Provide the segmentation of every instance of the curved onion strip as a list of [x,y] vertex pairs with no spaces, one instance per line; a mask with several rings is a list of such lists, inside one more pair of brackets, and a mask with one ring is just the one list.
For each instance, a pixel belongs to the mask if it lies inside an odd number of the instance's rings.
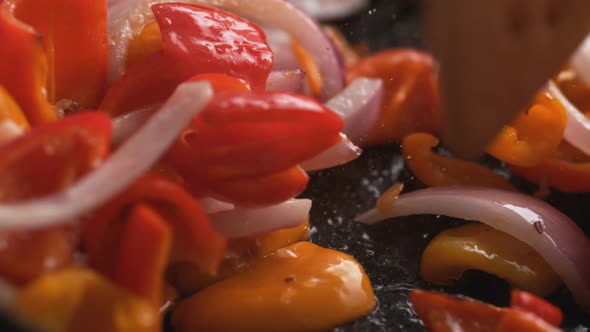
[[19,230],[32,230],[66,223],[99,206],[113,196],[119,193],[148,170],[159,158],[176,138],[180,132],[187,124],[208,102],[212,95],[212,91],[208,83],[200,82],[182,84],[155,115],[137,132],[131,137],[99,167],[73,185],[55,194],[29,201],[6,204],[0,204],[0,228]]
[[357,78],[336,96],[329,100],[325,105],[331,110],[342,117],[345,122],[344,133],[348,136],[350,140],[357,144],[361,144],[375,124],[378,118],[380,110],[383,91],[383,82],[379,79]]
[[563,94],[553,81],[548,82],[548,89],[549,93],[559,100],[563,105],[567,112],[567,124],[564,133],[564,139],[587,155],[590,155],[590,120],[584,114],[580,112],[578,108],[569,101]]
[[267,79],[266,88],[267,91],[282,91],[293,92],[298,93],[302,91],[304,85],[304,81],[306,74],[303,70],[299,69],[293,70],[284,70],[272,71]]
[[307,171],[314,171],[333,167],[345,164],[359,157],[362,153],[362,149],[352,143],[344,134],[340,134],[341,138],[340,142],[324,151],[319,155],[307,161],[303,162],[300,166]]
[[153,106],[149,106],[133,112],[116,117],[112,121],[112,144],[116,146],[121,144],[131,136],[145,124],[154,113],[157,109]]
[[306,222],[312,204],[310,199],[292,199],[277,205],[262,208],[248,209],[237,208],[232,210],[211,214],[209,216],[211,223],[217,231],[227,238],[236,238],[298,226]]
[[330,0],[290,0],[294,5],[315,18],[321,20],[333,20],[345,18],[354,14],[364,8],[368,6],[369,2],[368,0],[342,0],[338,1]]
[[207,197],[199,199],[199,203],[203,209],[207,214],[211,214],[230,210],[234,209],[235,207],[233,204],[221,201],[218,200],[211,197]]
[[515,237],[535,249],[562,279],[571,291],[575,299],[586,311],[590,311],[590,265],[587,260],[590,255],[590,241],[583,232],[572,220],[550,205],[542,201],[523,194],[487,188],[457,187],[439,187],[420,190],[399,196],[394,202],[390,213],[383,215],[374,209],[358,217],[357,221],[369,224],[373,224],[385,219],[416,214],[427,214],[442,215],[469,220],[479,221]]
[[109,81],[113,81],[123,73],[127,52],[128,43],[140,30],[149,18],[153,17],[150,6],[157,3],[174,2],[189,3],[219,7],[249,18],[268,26],[283,30],[298,41],[315,59],[320,70],[322,78],[322,98],[327,99],[337,94],[344,86],[344,69],[336,49],[317,22],[289,3],[283,0],[183,0],[179,1],[169,0],[137,0],[124,2],[129,3],[136,2],[134,6],[123,19],[118,16],[109,16],[109,55],[110,59],[109,70]]
[[571,64],[575,71],[585,84],[590,85],[590,35],[588,35],[571,59]]
[[291,42],[292,41],[291,36],[282,30],[265,27],[264,31],[267,38],[267,42],[273,53],[273,70],[293,70],[300,67],[300,63],[293,50]]

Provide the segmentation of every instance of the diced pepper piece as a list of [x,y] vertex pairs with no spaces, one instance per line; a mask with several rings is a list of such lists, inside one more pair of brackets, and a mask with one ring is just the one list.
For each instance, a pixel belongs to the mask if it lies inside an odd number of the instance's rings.
[[155,212],[145,204],[136,204],[126,222],[125,229],[122,236],[117,266],[114,278],[116,283],[139,297],[147,299],[156,307],[161,306],[163,291],[164,273],[168,262],[171,244],[171,231],[167,223]]
[[508,282],[513,286],[541,295],[548,295],[555,291],[562,283],[561,279],[536,251],[519,240],[507,234],[480,223],[471,223],[444,231],[436,236],[429,244],[424,251],[420,267],[420,274],[423,279],[434,284],[445,285],[450,285],[461,277],[467,270],[480,270],[494,275]]
[[409,168],[418,179],[428,186],[443,186],[462,185],[488,187],[510,190],[516,190],[507,179],[487,168],[473,162],[469,162],[454,158],[441,156],[431,150],[438,145],[439,140],[430,134],[424,133],[414,133],[403,138],[402,145],[402,151],[405,161]]
[[355,79],[360,77],[379,78],[383,80],[384,92],[380,116],[365,142],[368,145],[398,142],[405,136],[417,132],[438,133],[442,126],[442,119],[437,81],[435,74],[435,62],[431,55],[423,52],[411,49],[393,49],[376,53],[362,59],[347,69],[347,81],[351,82]]
[[513,121],[511,125],[506,126],[487,148],[487,152],[499,159],[509,164],[524,167],[530,167],[538,164],[548,157],[552,156],[559,146],[563,136],[567,120],[567,117],[565,109],[558,100],[554,98],[546,92],[537,95],[532,104],[527,111],[521,114]]
[[35,125],[57,120],[59,115],[47,100],[47,89],[48,61],[41,38],[33,29],[19,21],[10,13],[4,2],[0,7],[0,39],[2,43],[0,50],[0,83],[15,100],[26,116],[30,124]]
[[246,271],[212,285],[178,304],[173,312],[172,323],[178,332],[199,331],[271,331],[275,332],[290,331],[323,331],[369,313],[376,305],[370,282],[363,269],[351,256],[333,250],[321,248],[311,243],[301,242],[279,250],[263,259]]
[[93,271],[85,269],[69,268],[41,276],[28,285],[19,293],[14,305],[15,312],[28,321],[48,331],[63,332],[77,332],[81,331],[94,332],[157,332],[161,330],[161,324],[159,312],[149,303],[116,286]]

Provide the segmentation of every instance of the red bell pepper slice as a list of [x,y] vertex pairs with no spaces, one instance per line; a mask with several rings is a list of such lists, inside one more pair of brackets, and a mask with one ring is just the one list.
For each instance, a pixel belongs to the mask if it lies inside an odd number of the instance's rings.
[[123,114],[141,106],[160,102],[170,95],[177,85],[195,75],[202,73],[219,73],[237,77],[247,82],[255,92],[264,89],[267,78],[272,68],[272,53],[262,30],[256,25],[235,15],[214,8],[178,3],[167,3],[152,6],[162,37],[162,50],[136,63],[111,87],[101,105],[101,109],[115,115]]
[[46,54],[40,37],[32,29],[16,19],[9,11],[4,2],[0,6],[0,40],[3,44],[0,48],[0,83],[16,101],[25,114],[29,122],[33,125],[49,122],[58,119],[57,111],[47,102],[46,87],[48,66]]
[[170,224],[173,234],[173,238],[170,261],[181,261],[194,263],[203,271],[210,273],[215,273],[223,257],[226,245],[225,239],[215,231],[209,221],[207,216],[198,203],[179,185],[165,178],[151,174],[148,174],[129,187],[124,193],[113,199],[99,210],[88,220],[84,223],[83,234],[88,252],[89,264],[106,275],[111,277],[115,276],[115,267],[114,263],[122,245],[124,221],[129,207],[137,203],[144,203],[148,205]]
[[[111,122],[108,116],[98,113],[81,113],[53,123],[36,127],[26,134],[0,147],[0,202],[12,202],[25,200],[50,194],[65,188],[77,179],[97,166],[107,154],[110,143]],[[69,263],[77,241],[76,232],[69,227],[56,227],[50,229],[31,232],[0,232],[0,239],[4,244],[0,250],[0,274],[16,282],[25,282],[47,271],[55,270]]]
[[161,298],[163,293],[164,275],[170,253],[171,243],[171,233],[170,226],[151,208],[144,204],[137,204],[130,213],[122,235],[120,252],[118,258],[114,281],[136,295],[148,299],[156,308],[162,304]]
[[[257,205],[274,203],[280,198],[289,198],[304,188],[307,178],[301,171],[293,168],[300,163],[317,155],[340,140],[339,133],[343,126],[342,120],[314,99],[293,94],[272,92],[262,93],[218,92],[203,112],[199,115],[171,149],[167,157],[171,164],[175,166],[192,192],[226,198],[239,205]],[[239,194],[237,183],[259,185],[258,189],[249,191],[250,195]],[[268,193],[276,193],[273,198]],[[240,191],[246,193],[245,189]]]
[[560,326],[563,320],[563,314],[560,309],[548,302],[527,292],[514,290],[511,295],[511,308],[525,312],[531,313],[547,322],[548,323],[554,326]]
[[49,101],[54,102],[64,99],[69,99],[79,103],[85,108],[94,108],[98,105],[104,94],[108,58],[107,35],[107,9],[106,0],[6,0],[5,4],[12,9],[15,17],[31,26],[43,36],[43,42],[48,53],[49,65],[48,89]]
[[[423,321],[429,331],[434,332],[491,331],[501,332],[518,331],[553,332],[558,330],[544,320],[547,316],[541,317],[536,315],[539,311],[530,309],[542,303],[549,306],[546,302],[529,294],[529,296],[534,298],[535,305],[530,306],[526,304],[526,310],[519,305],[515,308],[500,308],[477,301],[421,290],[414,290],[409,293],[410,300],[418,315]],[[520,299],[520,293],[515,296]]]
[[348,83],[359,77],[368,77],[381,78],[384,83],[384,93],[380,116],[369,134],[366,143],[368,145],[398,142],[405,136],[415,132],[438,133],[442,126],[442,118],[440,110],[440,100],[435,70],[435,62],[430,54],[411,49],[393,49],[380,52],[363,58],[355,64],[347,69],[347,77]]

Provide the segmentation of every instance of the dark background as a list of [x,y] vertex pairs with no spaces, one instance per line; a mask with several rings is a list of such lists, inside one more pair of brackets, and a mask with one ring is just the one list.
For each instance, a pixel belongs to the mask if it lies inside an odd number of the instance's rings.
[[[426,215],[400,218],[372,226],[361,225],[352,221],[355,216],[373,207],[376,200],[382,192],[395,182],[405,182],[407,191],[423,187],[404,166],[398,146],[384,146],[369,149],[357,160],[342,167],[323,171],[314,175],[305,195],[313,199],[311,218],[313,226],[312,241],[320,245],[344,251],[354,256],[364,267],[372,282],[379,306],[371,315],[335,329],[336,332],[421,331],[425,330],[408,301],[407,292],[414,288],[433,289],[462,294],[499,305],[508,306],[510,288],[504,281],[477,271],[468,272],[454,287],[445,289],[428,284],[420,280],[418,275],[421,253],[432,237],[441,231],[464,221]],[[378,0],[372,2],[371,6],[354,17],[340,22],[335,22],[352,42],[365,42],[371,52],[393,47],[413,47],[424,48],[420,28],[419,14],[420,0]],[[568,195],[554,192],[548,200],[577,222],[590,235],[590,195]],[[574,331],[587,331],[586,327],[590,325],[590,317],[581,312],[573,302],[568,290],[564,287],[549,299],[562,308],[566,316],[564,328]],[[515,177],[513,182],[524,191],[532,193],[536,188]],[[482,162],[498,170],[505,171],[500,163],[490,158]]]

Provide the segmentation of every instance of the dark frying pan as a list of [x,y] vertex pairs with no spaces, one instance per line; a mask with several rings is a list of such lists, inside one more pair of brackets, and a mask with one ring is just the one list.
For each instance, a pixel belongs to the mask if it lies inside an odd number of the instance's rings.
[[[344,251],[354,256],[365,268],[373,284],[378,303],[376,310],[368,316],[333,330],[339,332],[423,331],[424,327],[409,304],[407,294],[410,289],[417,288],[443,290],[450,293],[459,293],[499,305],[508,305],[509,286],[501,280],[477,271],[469,272],[454,287],[444,289],[422,282],[418,276],[419,264],[422,251],[434,235],[449,227],[463,223],[463,221],[446,218],[437,219],[432,216],[414,216],[369,227],[352,222],[357,214],[371,208],[381,192],[397,181],[405,182],[407,191],[423,187],[404,166],[398,146],[382,146],[366,150],[361,158],[343,167],[326,170],[313,175],[309,188],[303,195],[313,199],[314,203],[311,216],[313,226],[312,241],[320,245]],[[334,23],[338,25],[352,42],[365,42],[372,52],[391,47],[423,47],[418,16],[420,0],[374,0],[370,7],[350,19]],[[590,235],[590,195],[571,195],[554,192],[548,200],[578,223]],[[588,331],[590,316],[583,313],[576,307],[567,289],[563,288],[549,299],[564,310],[566,329],[572,331]],[[19,327],[6,316],[0,313],[0,331],[29,331]],[[525,191],[532,192],[534,188],[515,178],[515,183]],[[492,159],[484,162],[493,168],[501,168],[500,164]]]
[[[371,315],[335,329],[339,332],[414,331],[425,330],[408,301],[407,291],[414,288],[442,290],[451,293],[458,293],[503,306],[509,305],[510,286],[503,281],[478,271],[469,271],[454,287],[445,289],[428,284],[420,280],[418,274],[421,255],[428,242],[440,231],[465,222],[456,219],[428,216],[407,217],[373,226],[360,225],[352,221],[357,214],[373,207],[380,193],[397,181],[405,182],[407,191],[423,187],[403,165],[399,146],[382,146],[365,150],[361,158],[343,167],[326,170],[314,175],[305,196],[313,198],[311,218],[314,227],[312,241],[320,245],[344,251],[354,256],[364,267],[372,282],[379,306]],[[369,8],[352,18],[336,23],[352,42],[366,42],[371,52],[392,47],[424,47],[420,31],[419,10],[420,0],[374,0]],[[581,226],[590,235],[590,194],[576,195],[554,192],[548,201],[564,212]],[[562,288],[549,299],[564,310],[565,318],[564,328],[571,331],[587,331],[590,326],[590,316],[579,311],[567,289]],[[513,182],[523,190],[531,193],[536,189],[516,177]],[[490,159],[483,162],[492,168],[502,168],[499,162]]]

